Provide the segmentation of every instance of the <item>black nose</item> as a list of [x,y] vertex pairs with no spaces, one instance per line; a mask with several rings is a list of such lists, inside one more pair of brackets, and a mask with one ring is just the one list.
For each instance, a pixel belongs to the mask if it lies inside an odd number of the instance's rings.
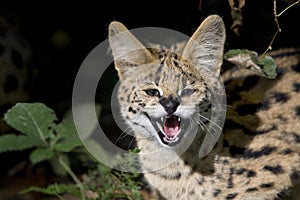
[[169,115],[172,115],[176,110],[179,104],[179,102],[175,97],[175,99],[171,96],[167,97],[169,98],[163,97],[161,97],[159,101],[159,102],[164,108]]

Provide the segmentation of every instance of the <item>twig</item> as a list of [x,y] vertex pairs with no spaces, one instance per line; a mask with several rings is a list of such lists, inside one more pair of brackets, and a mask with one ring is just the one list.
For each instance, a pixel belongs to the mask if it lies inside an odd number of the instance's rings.
[[277,30],[272,38],[272,39],[269,45],[268,46],[268,47],[260,57],[260,58],[265,56],[265,55],[268,51],[272,49],[272,47],[273,43],[279,32],[283,31],[282,30],[279,23],[278,18],[289,9],[299,3],[300,3],[300,0],[298,0],[292,4],[287,7],[282,11],[278,14],[277,13],[276,4],[276,0],[274,0],[273,5],[274,3],[274,21],[275,21],[277,26]]
[[297,1],[290,5],[277,15],[277,17],[279,17],[285,12],[292,7],[299,3],[300,3],[300,0]]
[[263,58],[268,51],[271,50],[272,50],[272,45],[276,37],[279,32],[279,30],[277,30],[272,38],[272,39],[268,47],[261,56],[258,57]]
[[[276,2],[278,1],[274,0],[274,19],[276,23],[277,27],[277,32],[281,32],[281,29],[279,24],[278,19],[279,16],[277,15]],[[272,43],[269,45],[270,46]],[[277,35],[276,33],[275,35]],[[273,39],[272,41],[274,41]]]

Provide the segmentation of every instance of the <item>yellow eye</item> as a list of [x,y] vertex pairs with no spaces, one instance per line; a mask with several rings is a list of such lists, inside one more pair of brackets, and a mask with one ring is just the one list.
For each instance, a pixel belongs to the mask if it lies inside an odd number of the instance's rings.
[[160,92],[156,89],[148,89],[144,91],[146,92],[145,93],[150,96],[155,96],[159,97],[160,96]]

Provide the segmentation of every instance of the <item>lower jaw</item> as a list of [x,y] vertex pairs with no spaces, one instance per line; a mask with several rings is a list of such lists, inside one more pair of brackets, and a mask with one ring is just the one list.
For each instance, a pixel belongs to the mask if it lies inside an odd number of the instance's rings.
[[180,141],[181,140],[180,136],[175,136],[177,137],[171,140],[168,140],[164,134],[160,132],[158,133],[160,141],[165,145],[168,146],[173,146],[177,145]]

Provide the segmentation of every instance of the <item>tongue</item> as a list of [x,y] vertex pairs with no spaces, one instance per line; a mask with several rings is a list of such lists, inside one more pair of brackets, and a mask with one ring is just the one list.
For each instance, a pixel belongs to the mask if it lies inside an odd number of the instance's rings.
[[168,136],[170,138],[176,135],[179,129],[179,123],[177,117],[169,117],[171,118],[166,118],[164,125],[164,131],[167,137]]

